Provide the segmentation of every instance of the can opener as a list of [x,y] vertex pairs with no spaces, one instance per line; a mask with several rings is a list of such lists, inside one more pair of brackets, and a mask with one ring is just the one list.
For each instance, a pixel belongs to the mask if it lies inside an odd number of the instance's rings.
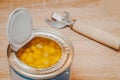
[[53,19],[46,19],[46,21],[49,25],[54,27],[57,28],[63,28],[67,26],[69,26],[72,30],[85,36],[93,40],[103,44],[114,49],[119,50],[120,48],[120,39],[119,37],[108,32],[104,31],[92,26],[88,25],[84,23],[80,23],[80,21],[73,19],[71,20],[68,12],[64,12],[65,16],[62,16],[57,13],[53,13],[51,17]]

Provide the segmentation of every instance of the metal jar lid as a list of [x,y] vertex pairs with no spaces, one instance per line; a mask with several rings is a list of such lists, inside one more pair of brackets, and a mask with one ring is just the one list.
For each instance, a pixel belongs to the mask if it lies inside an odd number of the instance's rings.
[[18,8],[12,12],[9,18],[7,31],[10,44],[13,50],[16,51],[28,41],[29,41],[32,35],[32,19],[29,13],[28,14],[28,10],[24,8]]

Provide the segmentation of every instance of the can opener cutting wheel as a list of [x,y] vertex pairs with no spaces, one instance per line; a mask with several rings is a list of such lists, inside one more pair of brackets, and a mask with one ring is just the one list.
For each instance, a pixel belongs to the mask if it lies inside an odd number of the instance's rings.
[[79,23],[81,22],[74,19],[71,20],[68,12],[64,12],[65,16],[62,16],[57,13],[53,13],[51,21],[50,19],[46,19],[46,21],[49,25],[54,27],[57,28],[63,28],[67,26],[69,26],[72,30],[81,34],[84,35],[89,38],[105,45],[114,49],[119,50],[120,48],[120,39],[119,37],[114,35],[110,33],[99,29],[92,26],[92,27],[88,25],[83,24]]

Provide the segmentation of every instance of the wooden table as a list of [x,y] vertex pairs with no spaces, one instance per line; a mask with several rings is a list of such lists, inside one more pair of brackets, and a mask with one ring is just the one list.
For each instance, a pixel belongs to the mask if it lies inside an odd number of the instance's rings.
[[8,65],[6,52],[8,44],[9,44],[7,37],[7,28],[6,28],[9,15],[11,11],[18,7],[23,7],[28,8],[33,18],[33,27],[36,28],[49,28],[57,30],[64,34],[64,35],[70,39],[73,45],[74,49],[74,58],[72,66],[72,72],[71,77],[72,75],[72,80],[120,80],[120,51],[116,51],[99,43],[96,42],[85,37],[84,36],[74,32],[69,28],[67,27],[63,29],[56,29],[48,25],[45,21],[46,18],[50,18],[52,12],[56,12],[61,13],[64,11],[68,11],[72,17],[73,18],[77,19],[81,22],[85,23],[91,26],[98,27],[96,28],[102,29],[118,36],[120,36],[120,0],[23,0],[25,1],[17,0],[1,0],[0,3],[0,80],[10,80],[9,68]]

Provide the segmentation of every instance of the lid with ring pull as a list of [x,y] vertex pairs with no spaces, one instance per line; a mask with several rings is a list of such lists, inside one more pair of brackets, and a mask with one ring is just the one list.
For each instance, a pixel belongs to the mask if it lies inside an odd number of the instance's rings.
[[15,51],[16,51],[31,39],[32,35],[32,19],[29,13],[27,12],[29,11],[24,8],[19,8],[15,10],[11,13],[11,14],[9,18],[8,25],[8,30],[7,28],[8,32],[7,30],[8,34],[8,37],[10,42],[11,48]]

